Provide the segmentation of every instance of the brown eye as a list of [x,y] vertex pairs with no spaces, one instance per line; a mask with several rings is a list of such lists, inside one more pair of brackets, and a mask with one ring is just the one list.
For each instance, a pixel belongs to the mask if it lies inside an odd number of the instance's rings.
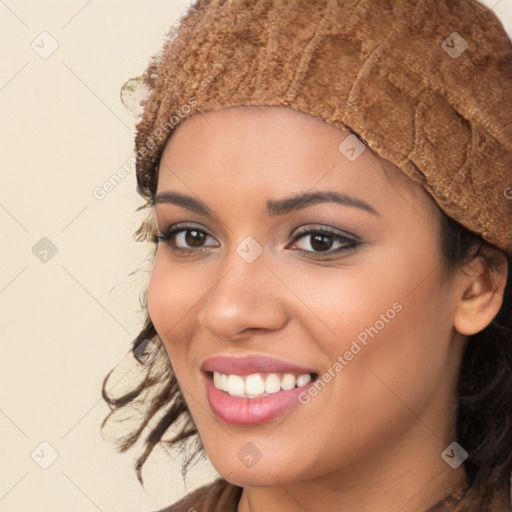
[[[194,226],[188,226],[180,225],[169,228],[161,235],[156,236],[154,239],[155,243],[164,242],[170,245],[172,249],[178,252],[194,252],[194,249],[199,250],[209,246],[203,245],[208,238],[214,239],[207,232]],[[212,246],[217,247],[217,245]]]
[[324,234],[317,234],[312,236],[310,244],[312,248],[316,251],[324,251],[328,250],[332,247],[333,243],[333,236]]
[[303,248],[298,248],[301,252],[319,255],[323,253],[332,255],[343,251],[354,250],[360,243],[358,240],[327,228],[312,229],[299,233],[294,239],[293,244],[297,245],[296,241],[301,241]]
[[200,247],[207,235],[203,231],[195,230],[186,230],[181,233],[185,233],[184,240],[187,245],[195,247]]

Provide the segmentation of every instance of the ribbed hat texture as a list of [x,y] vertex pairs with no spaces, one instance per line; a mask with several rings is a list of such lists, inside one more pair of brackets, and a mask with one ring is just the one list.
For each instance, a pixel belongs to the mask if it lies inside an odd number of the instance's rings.
[[445,213],[492,244],[512,255],[512,44],[501,23],[492,10],[474,0],[200,0],[194,3],[170,31],[160,52],[152,57],[143,77],[150,93],[144,101],[135,137],[136,169],[139,192],[150,201],[156,191],[159,161],[166,143],[180,122],[195,114],[244,105],[287,107],[319,118],[330,124],[355,135],[378,155],[390,161],[426,190]]

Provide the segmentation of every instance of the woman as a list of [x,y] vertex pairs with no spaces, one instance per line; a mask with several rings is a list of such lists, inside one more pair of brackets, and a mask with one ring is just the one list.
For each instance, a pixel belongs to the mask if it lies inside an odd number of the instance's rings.
[[[196,441],[197,455],[206,454],[222,478],[191,493],[167,510],[259,512],[263,510],[424,511],[510,511],[510,478],[512,467],[512,298],[509,269],[512,255],[512,201],[508,195],[512,179],[512,45],[493,12],[475,0],[455,1],[213,0],[194,2],[143,74],[149,91],[136,132],[138,189],[152,211],[135,234],[156,244],[145,298],[146,324],[132,346],[147,373],[143,382],[121,398],[105,395],[114,416],[137,404],[145,407],[141,424],[119,444],[122,451],[135,444],[153,418],[137,468],[138,474],[154,446],[173,430],[168,446],[181,447]],[[154,353],[145,359],[139,355],[153,347]]]

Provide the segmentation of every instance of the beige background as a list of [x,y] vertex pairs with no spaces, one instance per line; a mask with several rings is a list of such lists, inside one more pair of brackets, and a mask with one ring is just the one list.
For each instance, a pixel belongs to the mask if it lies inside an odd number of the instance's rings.
[[[103,376],[127,354],[131,341],[141,328],[139,297],[147,272],[126,276],[143,261],[150,247],[132,242],[132,235],[143,216],[134,211],[143,201],[136,193],[134,170],[100,201],[93,196],[92,190],[106,182],[133,154],[134,118],[119,101],[120,85],[143,71],[149,57],[160,48],[165,33],[190,0],[68,0],[64,1],[0,0],[0,224],[1,230],[0,273],[0,321],[2,340],[0,375],[0,512],[95,512],[149,512],[174,501],[185,492],[178,464],[159,449],[150,459],[144,472],[145,488],[140,487],[133,470],[133,453],[119,455],[100,435],[99,426],[108,409],[99,395]],[[512,0],[488,0],[508,30],[512,35]],[[206,463],[195,468],[187,481],[188,491],[211,478],[216,472]],[[40,52],[49,51],[53,40],[39,34],[46,30],[58,44],[56,52],[43,59],[31,46],[32,40]],[[48,238],[58,251],[46,253],[43,237]],[[46,470],[40,466],[51,462],[52,448],[59,456]]]

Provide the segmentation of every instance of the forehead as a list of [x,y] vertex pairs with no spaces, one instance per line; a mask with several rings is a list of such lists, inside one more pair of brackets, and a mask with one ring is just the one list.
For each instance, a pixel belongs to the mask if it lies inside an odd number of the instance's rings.
[[424,189],[405,175],[399,168],[376,154],[368,147],[353,161],[346,158],[339,147],[350,134],[315,117],[290,109],[279,107],[243,106],[193,115],[180,124],[167,144],[160,163],[158,189],[175,189],[185,192],[206,190],[219,194],[236,191],[241,194],[264,194],[267,198],[284,196],[291,192],[329,189],[370,198],[383,207],[410,205],[409,208],[426,208],[430,217],[437,206]]

